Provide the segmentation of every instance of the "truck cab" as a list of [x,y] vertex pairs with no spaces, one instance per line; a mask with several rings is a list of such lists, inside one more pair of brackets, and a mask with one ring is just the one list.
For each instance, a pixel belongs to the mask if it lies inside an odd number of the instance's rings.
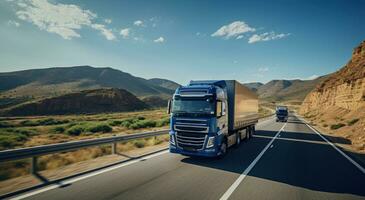
[[276,111],[276,122],[287,122],[288,118],[288,108],[285,106],[277,106]]
[[170,152],[184,155],[214,157],[222,155],[226,153],[228,147],[233,145],[241,141],[242,136],[240,133],[243,131],[229,131],[229,111],[228,107],[229,103],[226,86],[226,82],[222,81],[191,81],[189,85],[180,87],[176,90],[171,101],[169,102],[170,124]]

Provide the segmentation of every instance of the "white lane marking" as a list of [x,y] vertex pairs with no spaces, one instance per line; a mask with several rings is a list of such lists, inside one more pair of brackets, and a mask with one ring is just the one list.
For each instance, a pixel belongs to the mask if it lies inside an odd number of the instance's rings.
[[317,134],[326,142],[336,150],[342,155],[349,161],[358,168],[361,172],[365,174],[365,169],[359,164],[351,158],[345,153],[338,148],[338,147],[328,140],[319,132],[317,130],[310,126],[306,120],[301,118],[297,116],[296,117],[301,120],[313,131]]
[[69,179],[70,180],[62,181],[63,182],[53,184],[32,192],[26,193],[22,195],[18,196],[13,197],[15,198],[9,198],[13,200],[18,200],[22,199],[38,194],[54,189],[60,187],[60,185],[70,184],[75,182],[78,181],[94,176],[110,171],[123,167],[139,162],[143,160],[152,158],[158,156],[159,156],[168,152],[168,150],[164,150],[166,151],[159,152],[151,155],[146,156],[133,160],[126,162],[116,166],[111,167],[95,172],[78,177]]
[[228,189],[223,195],[220,199],[221,200],[227,200],[232,194],[243,180],[256,164],[267,150],[271,145],[273,142],[277,137],[284,129],[287,123],[286,122],[271,140],[266,146],[254,160],[244,171],[236,180]]
[[[52,184],[43,188],[30,192],[11,198],[10,199],[14,200],[18,200],[22,199],[38,194],[54,189],[59,188],[61,184],[62,185],[73,183],[77,181],[81,180],[107,172],[116,169],[133,164],[138,162],[142,160],[152,158],[163,154],[168,152],[168,150],[161,152],[147,156],[139,158],[139,159],[129,161],[116,166],[105,169],[95,172],[78,177],[73,178],[56,184]],[[269,122],[271,122],[272,118],[271,117],[269,118],[264,120],[260,122],[258,122],[258,125],[262,126]]]

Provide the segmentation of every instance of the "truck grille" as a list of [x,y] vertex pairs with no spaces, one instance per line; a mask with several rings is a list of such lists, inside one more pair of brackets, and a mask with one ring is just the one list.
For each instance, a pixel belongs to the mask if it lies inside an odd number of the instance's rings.
[[178,132],[176,133],[177,145],[180,147],[186,150],[198,150],[203,149],[205,141],[205,140],[207,136],[206,134],[202,134],[187,132]]
[[175,122],[174,128],[176,132],[177,145],[185,150],[189,150],[193,151],[203,149],[204,145],[209,129],[208,124],[208,120],[202,119],[177,118]]

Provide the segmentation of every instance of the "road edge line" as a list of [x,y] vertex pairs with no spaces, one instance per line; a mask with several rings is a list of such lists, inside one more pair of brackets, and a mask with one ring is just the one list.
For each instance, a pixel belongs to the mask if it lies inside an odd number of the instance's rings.
[[154,154],[141,157],[137,159],[114,166],[84,175],[66,180],[46,186],[43,188],[37,189],[37,190],[22,194],[17,196],[11,197],[8,199],[14,200],[18,200],[26,198],[38,194],[54,189],[58,188],[62,185],[66,185],[69,184],[85,179],[101,174],[107,172],[120,168],[131,165],[138,162],[155,157],[156,157],[169,152],[168,149],[161,152],[158,152]]
[[266,152],[277,137],[284,129],[287,123],[285,123],[281,128],[275,135],[271,140],[260,153],[251,163],[240,175],[236,180],[221,197],[220,200],[227,200],[233,193],[239,185],[244,179],[256,164],[261,158],[264,154]]
[[364,174],[365,174],[365,168],[363,168],[360,164],[355,161],[349,156],[341,150],[334,144],[331,142],[324,136],[318,131],[316,129],[309,125],[307,121],[301,117],[297,116],[296,117],[298,118],[306,124],[307,126],[308,127],[317,134],[326,142],[331,146],[343,156],[355,166]]

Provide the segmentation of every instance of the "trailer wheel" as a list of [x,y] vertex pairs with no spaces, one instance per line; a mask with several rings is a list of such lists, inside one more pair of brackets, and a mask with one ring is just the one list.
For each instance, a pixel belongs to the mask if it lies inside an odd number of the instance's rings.
[[241,143],[241,133],[238,131],[237,130],[236,136],[236,140],[235,147],[239,147],[239,146]]
[[255,131],[255,127],[253,124],[250,128],[250,137],[252,137],[254,135]]
[[249,140],[250,138],[250,134],[251,130],[250,132],[250,127],[247,127],[246,130],[246,140]]

